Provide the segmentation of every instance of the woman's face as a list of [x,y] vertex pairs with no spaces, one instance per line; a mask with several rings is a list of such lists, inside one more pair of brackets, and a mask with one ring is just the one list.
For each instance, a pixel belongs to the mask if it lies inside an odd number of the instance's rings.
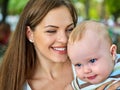
[[61,7],[53,9],[50,11],[48,13],[45,17],[40,23],[41,24],[37,25],[34,32],[30,30],[29,34],[28,37],[29,35],[29,40],[31,39],[33,44],[34,44],[36,52],[37,52],[38,58],[39,58],[41,62],[47,60],[54,62],[65,62],[68,58],[66,48],[67,50],[67,43],[70,32],[73,30],[74,26],[74,24],[71,16],[69,11],[68,11],[67,7],[63,6],[61,6]]

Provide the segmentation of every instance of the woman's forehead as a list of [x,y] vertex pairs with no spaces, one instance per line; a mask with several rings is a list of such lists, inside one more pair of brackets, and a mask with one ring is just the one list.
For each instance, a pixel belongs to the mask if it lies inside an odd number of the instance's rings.
[[[60,7],[53,9],[50,11],[48,13],[44,18],[42,21],[43,21],[47,24],[52,24],[50,25],[54,24],[52,25],[57,24],[59,23],[60,24],[66,23],[71,24],[69,23],[73,22],[72,17],[67,7],[65,6],[60,6]],[[67,14],[64,14],[65,13]]]

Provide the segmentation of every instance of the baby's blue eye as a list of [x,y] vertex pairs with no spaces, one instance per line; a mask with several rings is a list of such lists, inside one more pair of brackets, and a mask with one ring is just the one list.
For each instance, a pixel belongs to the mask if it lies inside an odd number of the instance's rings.
[[96,59],[91,59],[90,62],[92,63],[96,62]]
[[75,66],[80,67],[82,65],[80,64],[75,64]]

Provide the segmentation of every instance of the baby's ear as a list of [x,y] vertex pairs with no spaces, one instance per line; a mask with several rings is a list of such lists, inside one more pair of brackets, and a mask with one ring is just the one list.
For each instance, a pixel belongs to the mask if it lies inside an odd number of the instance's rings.
[[112,44],[111,48],[110,46],[110,51],[113,58],[114,61],[117,53],[117,46],[114,44]]

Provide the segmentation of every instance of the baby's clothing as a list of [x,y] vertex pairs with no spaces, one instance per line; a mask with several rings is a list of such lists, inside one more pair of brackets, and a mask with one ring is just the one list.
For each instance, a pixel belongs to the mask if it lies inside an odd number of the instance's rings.
[[[120,54],[117,54],[116,58],[115,63],[114,69],[110,76],[109,75],[108,79],[103,82],[99,84],[93,84],[93,85],[89,83],[83,81],[77,78],[75,78],[72,82],[72,86],[74,90],[95,90],[101,86],[102,85],[108,82],[112,81],[112,83],[108,85],[108,86],[104,88],[104,90],[108,90],[106,89],[115,83],[119,81],[120,81]],[[120,87],[117,89],[120,90]]]

